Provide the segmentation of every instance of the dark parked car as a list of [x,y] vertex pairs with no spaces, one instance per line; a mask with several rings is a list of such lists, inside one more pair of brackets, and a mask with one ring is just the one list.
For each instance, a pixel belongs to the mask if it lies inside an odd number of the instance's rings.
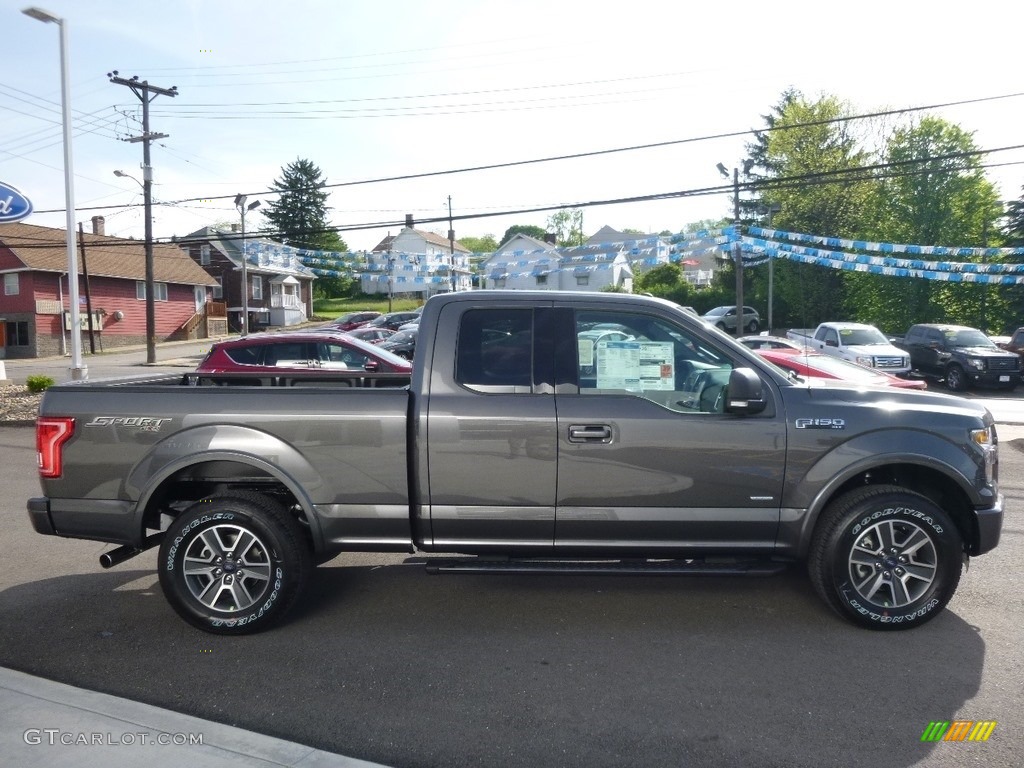
[[403,311],[399,312],[393,312],[382,315],[369,322],[368,325],[372,327],[385,328],[392,330],[398,330],[401,325],[414,321],[419,320],[419,312],[413,311]]
[[364,310],[366,311],[355,311],[347,313],[333,320],[330,325],[343,331],[348,331],[363,326],[383,314],[378,311]]
[[333,335],[320,332],[281,333],[258,334],[216,343],[197,368],[198,372],[215,373],[256,372],[300,372],[312,369],[331,370],[358,370],[403,373],[411,373],[411,365],[407,360],[383,350],[379,346],[339,333]]
[[378,344],[379,348],[392,353],[407,360],[412,360],[414,353],[418,330],[417,326],[396,333]]

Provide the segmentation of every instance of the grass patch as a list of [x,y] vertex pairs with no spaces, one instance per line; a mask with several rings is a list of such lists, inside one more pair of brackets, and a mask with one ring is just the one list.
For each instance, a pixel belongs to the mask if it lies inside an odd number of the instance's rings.
[[[313,306],[315,318],[327,321],[332,320],[348,312],[364,310],[374,310],[384,313],[389,312],[387,296],[363,296],[365,297],[346,298],[314,299]],[[423,301],[415,298],[395,297],[390,311],[411,311],[422,305]]]

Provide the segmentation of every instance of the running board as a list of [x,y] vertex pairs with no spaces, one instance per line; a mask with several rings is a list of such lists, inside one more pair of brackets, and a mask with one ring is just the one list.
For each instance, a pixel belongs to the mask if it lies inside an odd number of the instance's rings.
[[574,561],[489,559],[482,558],[435,559],[430,557],[424,564],[428,574],[460,573],[479,574],[511,573],[515,574],[538,573],[554,574],[671,576],[680,575],[708,575],[712,576],[735,575],[760,576],[776,574],[786,570],[788,563],[761,560],[737,561],[671,560]]

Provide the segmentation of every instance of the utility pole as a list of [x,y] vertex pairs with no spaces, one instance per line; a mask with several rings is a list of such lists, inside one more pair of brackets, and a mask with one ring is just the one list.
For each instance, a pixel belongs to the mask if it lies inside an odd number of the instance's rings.
[[143,110],[143,136],[124,139],[130,143],[143,142],[143,186],[145,206],[145,263],[147,364],[156,364],[155,295],[152,220],[152,168],[150,162],[150,141],[168,137],[168,134],[150,133],[149,126],[149,104],[157,95],[177,96],[177,86],[167,89],[151,85],[146,81],[140,81],[137,75],[127,80],[118,76],[118,71],[115,70],[107,75],[111,83],[128,86],[141,101]]
[[744,332],[744,292],[743,269],[741,245],[739,240],[740,232],[739,174],[738,168],[733,168],[734,205],[734,218],[735,238],[733,243],[734,265],[736,272],[736,316],[737,320],[735,336],[740,337]]
[[450,247],[450,268],[451,288],[452,292],[456,292],[457,278],[455,271],[455,253],[454,249],[455,235],[453,227],[453,222],[451,201],[451,197],[449,194],[448,199],[449,225],[448,236]]

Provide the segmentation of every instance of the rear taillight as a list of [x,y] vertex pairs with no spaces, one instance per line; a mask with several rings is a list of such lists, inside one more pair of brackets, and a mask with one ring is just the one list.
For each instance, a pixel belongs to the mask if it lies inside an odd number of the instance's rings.
[[75,419],[70,417],[37,418],[36,433],[37,457],[40,476],[46,478],[56,478],[62,475],[62,449],[65,442],[73,436]]

